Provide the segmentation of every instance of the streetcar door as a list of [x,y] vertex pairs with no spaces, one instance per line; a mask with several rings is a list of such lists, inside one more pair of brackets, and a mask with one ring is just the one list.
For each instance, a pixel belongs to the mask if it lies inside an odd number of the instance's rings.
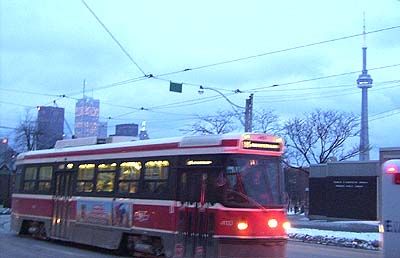
[[71,202],[73,186],[73,173],[70,171],[57,171],[55,174],[55,190],[53,198],[53,213],[51,235],[53,238],[68,239],[68,230],[70,221],[70,215],[72,203]]
[[215,256],[211,253],[207,253],[212,240],[213,224],[214,219],[213,214],[209,212],[207,199],[208,173],[203,172],[200,170],[191,170],[180,171],[178,179],[178,198],[180,205],[178,208],[177,224],[178,234],[175,249],[175,258],[186,257],[184,258],[193,257],[198,258],[213,257]]

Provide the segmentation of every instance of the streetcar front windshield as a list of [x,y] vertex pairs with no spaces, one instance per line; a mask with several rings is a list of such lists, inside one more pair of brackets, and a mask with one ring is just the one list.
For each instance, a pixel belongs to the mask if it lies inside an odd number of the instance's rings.
[[224,185],[223,204],[227,206],[236,207],[254,207],[261,206],[265,207],[280,206],[282,205],[282,198],[279,163],[279,158],[263,158],[256,156],[249,157],[247,156],[232,156],[229,161],[223,176]]

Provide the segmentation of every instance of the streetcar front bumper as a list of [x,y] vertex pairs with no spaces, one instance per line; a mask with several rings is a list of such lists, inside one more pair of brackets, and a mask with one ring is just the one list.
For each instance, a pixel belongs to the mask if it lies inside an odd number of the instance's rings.
[[218,249],[217,247],[218,258],[286,258],[286,249],[287,239],[282,238],[274,239],[238,239],[224,238],[218,240]]

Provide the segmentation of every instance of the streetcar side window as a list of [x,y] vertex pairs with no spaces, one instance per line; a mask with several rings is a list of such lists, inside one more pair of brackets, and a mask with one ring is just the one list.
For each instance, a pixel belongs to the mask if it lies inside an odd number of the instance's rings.
[[145,163],[144,180],[144,193],[162,194],[167,192],[168,186],[168,181],[169,165],[170,167],[169,161],[165,160],[159,160],[155,161],[149,161]]
[[17,167],[16,173],[15,186],[14,192],[17,193],[21,192],[22,188],[21,184],[22,182],[23,176],[22,178],[23,174],[22,171],[23,173],[22,167]]
[[53,168],[52,166],[42,166],[44,167],[40,167],[39,171],[38,180],[38,191],[43,192],[50,192],[51,188],[51,183]]
[[35,191],[35,190],[37,175],[38,168],[36,167],[28,167],[25,169],[24,180],[23,189],[26,193],[27,192]]
[[117,165],[116,163],[111,163],[113,164],[99,164],[97,169],[96,184],[96,191],[99,192],[109,192],[109,193],[114,191],[114,185],[116,173],[116,169]]
[[124,194],[132,194],[137,193],[139,186],[139,182],[141,173],[142,163],[140,162],[130,161],[128,162],[124,162],[120,164],[120,168],[119,183],[118,182],[119,189],[119,193]]
[[76,191],[79,192],[92,192],[93,190],[93,183],[95,168],[95,164],[80,164],[78,167],[77,183],[76,187]]

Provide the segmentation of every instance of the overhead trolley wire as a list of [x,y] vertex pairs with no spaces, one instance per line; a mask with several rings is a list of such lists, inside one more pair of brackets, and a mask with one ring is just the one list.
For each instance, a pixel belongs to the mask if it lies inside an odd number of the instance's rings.
[[[287,89],[273,89],[268,91],[268,93],[279,92],[284,92],[296,90],[296,91],[313,90],[321,90],[337,88],[344,88],[357,85],[354,83],[350,84],[347,84],[333,85],[321,87],[313,87],[305,88]],[[400,83],[400,80],[388,80],[390,81],[374,82],[373,84],[374,86],[384,84]],[[258,95],[254,97],[258,97],[257,98],[269,97],[270,96],[266,96]]]
[[[400,110],[397,111],[397,112],[389,114],[383,116],[379,116],[375,118],[369,119],[369,122],[371,122],[382,119],[396,115],[400,114]],[[395,111],[396,110],[400,108],[396,108],[396,109],[384,112],[384,113],[391,112]]]
[[[104,25],[101,21],[90,8],[85,2],[84,0],[81,0],[85,5],[103,27],[117,43],[130,58],[131,60],[138,68],[142,72],[143,76],[137,77],[114,83],[109,84],[104,86],[93,89],[94,90],[100,90],[118,86],[142,80],[151,79],[157,79],[161,80],[160,76],[161,77],[197,70],[220,65],[261,57],[268,55],[289,51],[323,44],[338,41],[360,36],[364,35],[363,33],[359,33],[321,41],[317,42],[300,45],[292,47],[263,53],[244,57],[229,60],[203,65],[191,67],[169,72],[157,74],[147,74],[140,68],[129,54]],[[371,34],[400,28],[400,25],[396,25],[366,32],[364,34]],[[188,83],[182,82],[183,84],[197,86],[202,85],[200,84]],[[220,89],[218,90],[229,90],[227,89]],[[170,81],[166,79],[162,80]]]
[[[296,84],[313,81],[319,80],[326,79],[343,76],[360,73],[361,72],[359,69],[358,71],[346,72],[343,73],[330,75],[317,77],[290,82],[278,84],[274,84],[266,86],[259,87],[244,91],[247,92],[251,92],[253,93],[263,91],[266,89],[284,86]],[[370,70],[375,70],[391,68],[395,67],[400,66],[400,63],[396,64],[395,64],[378,67],[367,69]]]
[[[320,95],[310,95],[304,94],[301,96],[294,96],[291,98],[286,98],[261,101],[257,101],[256,103],[270,103],[289,102],[293,102],[306,100],[326,98],[330,98],[346,96],[360,93],[359,89],[355,88],[351,88],[353,89],[348,89],[349,93],[339,93],[341,94],[336,93],[336,94],[330,92],[328,92],[332,94],[323,95],[319,94]],[[400,87],[400,84],[396,85],[382,88],[375,88],[369,90],[371,91],[379,91],[392,88]]]
[[397,25],[389,27],[374,30],[363,33],[359,33],[326,40],[296,46],[283,49],[277,50],[272,51],[258,54],[229,60],[203,65],[197,66],[176,71],[169,72],[157,75],[158,76],[164,76],[191,71],[222,65],[232,63],[265,56],[268,55],[280,53],[299,49],[314,46],[333,42],[347,39],[362,36],[365,34],[371,34],[400,28],[400,25]]
[[[329,90],[323,92],[317,93],[319,92],[305,93],[293,94],[289,93],[276,95],[262,95],[264,96],[256,95],[254,99],[271,100],[277,99],[281,100],[289,98],[290,99],[306,96],[308,97],[319,96],[323,97],[325,94],[338,93],[336,89],[339,88],[346,88],[341,91],[341,95],[345,91],[355,91],[359,92],[359,90],[355,84],[349,84],[347,85],[343,85],[323,87],[315,87],[295,89],[291,89],[281,90],[282,91],[287,91],[291,92],[291,91],[314,90]],[[393,81],[389,81],[374,83],[374,87],[379,85],[384,87],[375,88],[370,89],[370,91],[379,91],[385,89],[395,88],[400,86],[400,80],[395,80]],[[396,83],[396,85],[389,86],[391,85]]]
[[36,95],[44,96],[49,97],[57,97],[60,95],[52,94],[42,93],[30,91],[14,89],[4,88],[0,88],[0,91],[11,92],[27,94]]
[[[92,92],[110,88],[122,85],[133,83],[139,81],[146,80],[149,78],[146,76],[141,76],[137,77],[121,81],[108,84],[94,88],[91,89]],[[75,92],[71,92],[64,95],[77,95],[82,93],[82,91],[77,91]]]
[[100,19],[95,13],[84,0],[81,0],[81,1],[98,22],[108,34],[119,47],[122,51],[130,60],[141,72],[144,76],[147,76],[143,69],[136,63],[132,57],[122,45],[115,37],[111,32]]

